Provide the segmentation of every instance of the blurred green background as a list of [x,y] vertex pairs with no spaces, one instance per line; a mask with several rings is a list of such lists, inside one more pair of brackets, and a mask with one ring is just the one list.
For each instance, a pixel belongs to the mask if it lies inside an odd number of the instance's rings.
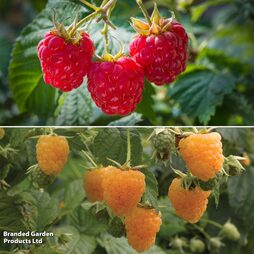
[[[254,4],[252,0],[217,0],[213,1],[191,0],[157,0],[160,11],[166,17],[170,17],[169,9],[174,11],[177,19],[184,24],[190,39],[188,68],[175,83],[161,87],[157,87],[147,82],[144,90],[143,101],[139,104],[135,113],[123,118],[106,116],[94,105],[86,88],[86,80],[79,89],[64,95],[44,84],[38,59],[36,53],[36,46],[47,30],[53,27],[51,20],[54,8],[59,20],[68,25],[78,12],[81,18],[91,11],[77,1],[45,0],[1,0],[0,6],[0,125],[7,125],[173,125],[254,125],[254,37],[253,33],[254,21]],[[118,0],[111,19],[119,29],[111,33],[123,42],[127,54],[129,41],[135,35],[129,24],[130,16],[142,16],[134,0]],[[99,53],[103,51],[103,42],[100,32],[102,24],[91,24],[88,29]],[[153,6],[153,1],[143,1],[150,13]],[[112,45],[112,51],[116,50],[119,46],[113,40]],[[102,2],[97,0],[92,2],[98,5]]]

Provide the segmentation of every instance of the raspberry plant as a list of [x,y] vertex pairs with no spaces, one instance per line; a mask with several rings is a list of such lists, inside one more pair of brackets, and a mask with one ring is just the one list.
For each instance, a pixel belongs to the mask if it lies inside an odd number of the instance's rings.
[[[32,19],[31,15],[22,14],[30,20],[20,27],[26,26],[22,31],[13,29],[10,33],[14,33],[18,36],[13,47],[5,41],[13,40],[7,34],[2,41],[0,36],[1,57],[0,74],[0,105],[1,111],[0,122],[6,125],[15,123],[38,125],[44,124],[55,125],[134,125],[138,124],[149,125],[201,125],[205,124],[216,125],[253,125],[253,54],[252,45],[253,37],[252,28],[253,24],[252,1],[229,0],[224,2],[207,0],[203,3],[179,0],[169,1],[155,0],[133,1],[117,0],[113,1],[43,0],[38,4],[30,0],[30,8],[36,8],[37,16]],[[8,13],[8,5],[4,4],[0,6],[1,13]],[[12,18],[6,18],[8,23]],[[100,74],[101,66],[104,71]]]
[[[2,233],[0,240],[0,250],[4,253],[79,253],[81,249],[89,253],[135,253],[143,251],[147,253],[175,253],[179,252],[196,253],[231,253],[233,249],[235,254],[248,253],[252,250],[253,227],[251,223],[254,219],[252,194],[254,173],[253,164],[254,133],[252,129],[221,129],[190,129],[184,128],[136,129],[114,128],[109,129],[89,128],[32,128],[20,129],[4,128],[5,135],[0,141],[0,199],[1,203],[0,220],[0,231],[41,231],[54,232],[54,237],[44,237],[42,245],[25,245],[17,244],[7,245],[2,243]],[[179,149],[180,142],[197,135],[209,135],[207,134],[220,135],[224,159],[224,164],[214,178],[204,181],[194,174]],[[50,164],[53,155],[52,142],[60,142],[55,149],[55,153],[65,154],[62,158],[61,170],[51,176],[44,173],[39,165],[38,147],[43,138],[43,148]],[[168,143],[169,147],[167,160],[153,156],[155,139],[160,137],[155,133],[166,133],[171,136],[170,140],[179,141]],[[195,160],[199,163],[208,158],[195,154]],[[205,146],[210,152],[216,146]],[[66,158],[66,145],[68,144],[69,156]]]

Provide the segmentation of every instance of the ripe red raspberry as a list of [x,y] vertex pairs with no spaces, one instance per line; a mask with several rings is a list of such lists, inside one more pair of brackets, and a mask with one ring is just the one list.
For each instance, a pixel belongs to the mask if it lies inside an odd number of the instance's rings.
[[132,25],[135,30],[138,33],[130,44],[130,55],[135,58],[138,63],[144,68],[145,75],[148,80],[159,86],[174,81],[179,74],[185,70],[186,66],[187,57],[188,37],[182,24],[174,20],[174,15],[168,19],[161,17],[156,4],[154,6],[154,10],[150,18],[148,23],[138,19],[132,18]]
[[120,217],[128,214],[131,210],[135,208],[140,200],[145,190],[145,178],[144,174],[136,170],[122,170],[115,168],[115,170],[108,173],[104,174],[104,178],[102,183],[103,185],[103,198],[105,202],[111,209],[114,214]]
[[144,85],[144,75],[141,66],[132,59],[127,57],[121,57],[117,60],[114,61],[94,62],[88,75],[88,89],[93,99],[98,107],[102,109],[103,112],[110,115],[126,115],[134,111],[137,105],[142,99],[142,93]]
[[208,199],[209,196],[211,192],[209,191],[203,191],[200,187],[196,186],[195,188],[189,189],[185,189],[182,184],[182,179],[176,178],[175,178],[169,187],[168,194],[168,196],[174,208],[177,215],[190,223],[194,223],[198,222],[205,211],[207,207]]
[[62,170],[68,159],[69,151],[69,147],[68,142],[65,137],[61,136],[43,135],[41,135],[36,145],[36,155],[39,167],[43,173],[44,172],[47,175],[58,175]]
[[149,249],[155,243],[156,237],[156,233],[159,232],[160,228],[162,222],[161,217],[154,209],[148,209],[136,207],[126,216],[124,220],[127,238],[129,243],[136,251],[141,252]]
[[38,54],[41,64],[45,83],[49,84],[54,87],[59,89],[64,92],[72,91],[71,90],[78,87],[82,84],[84,76],[87,74],[91,66],[92,61],[92,57],[94,50],[94,46],[88,34],[83,31],[80,35],[81,39],[75,43],[70,42],[61,37],[56,35],[53,31],[49,31],[44,37],[38,44]]
[[148,36],[142,35],[137,35],[133,40],[130,45],[130,55],[135,58],[140,65],[144,67],[145,75],[149,81],[154,83],[159,86],[174,81],[179,74],[184,71],[186,67],[187,55],[188,37],[183,27],[179,22],[173,21],[171,25],[170,30],[160,34],[156,35],[152,34]]
[[198,134],[194,134],[180,140],[179,145],[180,153],[184,160],[188,169],[195,176],[203,181],[207,181],[215,177],[217,173],[221,170],[223,166],[224,158],[222,148],[221,137],[219,133],[214,132],[212,133]]

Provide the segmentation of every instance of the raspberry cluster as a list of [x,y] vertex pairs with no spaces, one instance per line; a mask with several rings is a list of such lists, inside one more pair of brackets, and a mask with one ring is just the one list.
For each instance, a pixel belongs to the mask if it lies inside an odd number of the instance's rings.
[[129,53],[130,57],[124,56],[121,51],[115,56],[110,55],[106,46],[106,53],[97,61],[93,61],[95,47],[90,37],[87,33],[78,30],[78,26],[75,21],[70,27],[66,28],[61,24],[55,23],[55,28],[47,33],[38,45],[38,55],[41,65],[45,83],[50,85],[64,92],[68,92],[80,86],[87,75],[88,81],[88,89],[92,98],[98,107],[105,113],[111,115],[126,115],[134,111],[141,100],[144,86],[144,79],[146,78],[157,85],[161,85],[174,81],[180,73],[186,69],[187,55],[188,37],[183,26],[173,18],[167,19],[161,17],[155,5],[154,14],[150,17],[150,22],[146,23],[137,19],[132,19],[132,26],[138,33],[131,42],[129,48]]
[[144,174],[136,170],[128,169],[130,170],[124,170],[111,166],[103,168],[90,170],[84,174],[84,188],[88,200],[92,202],[99,201],[104,201],[106,205],[110,208],[113,214],[121,218],[125,226],[126,234],[129,243],[133,248],[139,252],[147,250],[155,243],[156,235],[160,228],[161,222],[161,216],[153,209],[149,208],[139,207],[138,205],[145,190],[145,178]]

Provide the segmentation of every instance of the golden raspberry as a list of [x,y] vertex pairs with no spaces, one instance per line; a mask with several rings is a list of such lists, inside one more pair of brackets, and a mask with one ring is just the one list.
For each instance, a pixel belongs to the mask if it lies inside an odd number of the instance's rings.
[[40,168],[45,174],[50,175],[58,175],[63,169],[68,159],[69,151],[69,146],[67,141],[65,137],[61,136],[43,135],[41,135],[36,145],[36,153],[38,164]]
[[156,237],[156,233],[159,232],[162,221],[161,220],[161,216],[153,209],[148,209],[136,207],[126,216],[124,221],[125,225],[126,233],[129,244],[138,252],[142,252],[149,249],[155,243]]
[[191,189],[185,189],[182,185],[182,179],[178,178],[175,178],[169,187],[168,194],[168,196],[174,208],[177,215],[183,219],[191,223],[195,223],[199,221],[206,209],[207,208],[208,198],[211,192],[209,191],[204,191],[200,188],[197,185],[195,188]]
[[224,159],[222,148],[221,137],[219,133],[213,132],[214,133],[200,134],[194,134],[180,140],[179,145],[180,153],[184,160],[188,169],[195,176],[200,179],[204,181],[208,181],[209,179],[214,178],[217,173],[221,170],[223,165]]
[[84,189],[86,193],[87,197],[87,199],[91,202],[102,201],[103,199],[103,190],[102,183],[106,172],[114,172],[120,170],[114,167],[110,166],[109,167],[97,169],[95,169],[88,171],[84,174]]
[[103,193],[105,203],[109,206],[114,214],[121,217],[125,215],[129,212],[136,207],[142,196],[145,190],[145,178],[144,174],[140,172],[135,170],[131,170],[123,171],[119,169],[104,175],[103,185],[104,195]]
[[0,140],[4,138],[5,132],[3,128],[0,128]]

